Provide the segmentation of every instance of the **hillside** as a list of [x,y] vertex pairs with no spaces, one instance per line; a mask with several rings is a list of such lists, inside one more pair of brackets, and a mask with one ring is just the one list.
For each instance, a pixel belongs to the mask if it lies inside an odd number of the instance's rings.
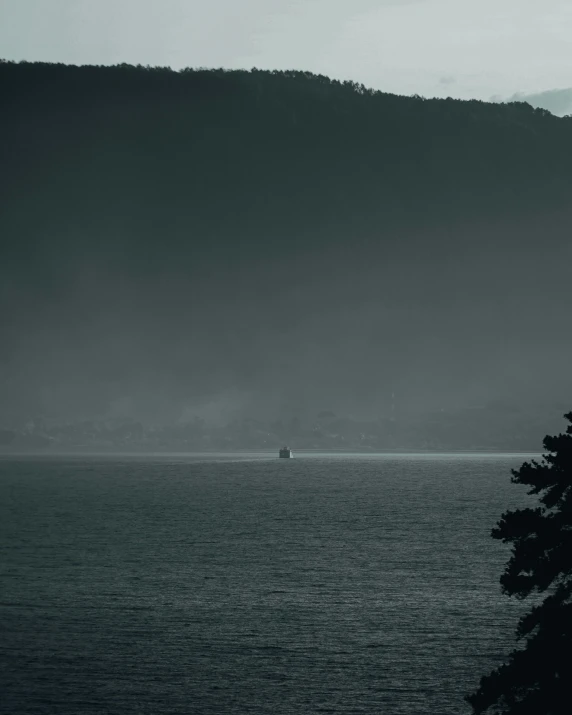
[[[394,96],[303,72],[196,70],[132,67],[85,67],[1,62],[2,210],[0,217],[3,342],[0,348],[3,408],[18,412],[104,413],[116,399],[129,399],[135,417],[163,414],[231,390],[241,390],[251,410],[379,409],[396,388],[404,402],[428,407],[492,398],[504,390],[510,396],[546,391],[559,396],[572,388],[567,372],[572,340],[562,329],[568,319],[572,121],[519,102],[507,105]],[[531,345],[531,337],[540,329],[544,339]]]

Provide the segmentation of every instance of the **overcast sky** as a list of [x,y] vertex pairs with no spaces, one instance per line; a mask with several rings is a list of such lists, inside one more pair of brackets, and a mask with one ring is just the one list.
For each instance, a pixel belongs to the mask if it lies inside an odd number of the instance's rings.
[[532,95],[534,102],[561,114],[572,110],[572,2],[568,0],[0,0],[0,56],[6,59],[91,64],[137,63],[154,65],[247,68],[291,68],[308,70],[342,79],[349,78],[388,92],[485,99]]

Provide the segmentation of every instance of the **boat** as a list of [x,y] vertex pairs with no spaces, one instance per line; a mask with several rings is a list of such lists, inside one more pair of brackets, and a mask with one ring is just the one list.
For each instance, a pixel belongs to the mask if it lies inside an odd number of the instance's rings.
[[292,450],[288,447],[283,447],[283,448],[279,450],[279,458],[291,458],[293,457]]

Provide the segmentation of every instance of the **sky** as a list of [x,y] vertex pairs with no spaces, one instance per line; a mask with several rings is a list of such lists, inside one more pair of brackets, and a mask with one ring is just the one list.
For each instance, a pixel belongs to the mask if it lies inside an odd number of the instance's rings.
[[0,0],[0,57],[10,60],[44,61],[77,64],[113,64],[122,63],[184,67],[209,67],[283,69],[302,69],[340,79],[351,79],[390,93],[492,100],[521,99],[559,114],[572,113],[572,71],[569,66],[572,47],[572,2],[565,0]]

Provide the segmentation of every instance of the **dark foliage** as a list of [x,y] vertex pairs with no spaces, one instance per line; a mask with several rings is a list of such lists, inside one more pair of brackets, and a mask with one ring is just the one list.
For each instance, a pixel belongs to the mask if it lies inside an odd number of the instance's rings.
[[[467,698],[475,713],[493,712],[508,715],[558,715],[570,712],[572,698],[572,423],[565,433],[545,438],[544,447],[548,452],[541,463],[535,461],[524,463],[518,471],[513,471],[513,483],[530,485],[529,495],[539,495],[540,507],[506,512],[492,533],[493,537],[512,544],[512,554],[501,580],[503,592],[520,600],[535,594],[546,594],[544,600],[521,619],[517,629],[517,637],[525,645],[510,655],[509,662],[482,679],[478,691]],[[572,412],[564,416],[572,422]]]
[[[474,241],[463,228],[499,221],[554,216],[568,209],[572,186],[572,122],[524,103],[492,104],[479,101],[431,100],[375,92],[353,82],[341,82],[303,72],[188,70],[121,65],[116,67],[0,62],[1,103],[0,128],[2,210],[0,233],[5,237],[2,266],[11,275],[22,265],[32,284],[47,283],[51,293],[74,261],[103,260],[142,278],[164,267],[201,285],[208,269],[233,276],[239,263],[247,261],[251,270],[280,261],[286,271],[306,265],[310,275],[327,260],[338,274],[382,260],[387,252],[414,251],[434,257]],[[438,226],[438,241],[408,239],[406,247],[402,237],[415,228],[424,235]],[[484,229],[478,240],[495,248],[499,237]],[[518,229],[502,237],[520,247],[523,237]],[[254,293],[262,287],[250,281]]]
[[[116,244],[109,231],[122,234],[115,253],[132,257],[133,241],[137,244],[142,263],[154,252],[147,237],[160,229],[174,252],[181,253],[181,244],[200,236],[200,253],[220,261],[221,239],[232,260],[248,246],[265,255],[277,248],[306,248],[311,234],[314,249],[334,248],[333,228],[341,225],[359,237],[363,248],[404,225],[449,224],[459,220],[526,213],[530,209],[561,207],[572,187],[569,157],[572,146],[572,123],[523,103],[489,104],[478,101],[430,100],[374,92],[352,82],[341,82],[303,72],[184,70],[127,66],[102,67],[2,62],[0,68],[3,108],[0,118],[4,196],[10,199],[0,228],[27,252],[32,237],[35,248],[52,251],[55,240],[76,251],[79,229],[101,230],[100,240]],[[216,237],[214,252],[207,244]],[[68,226],[61,226],[62,210]]]

